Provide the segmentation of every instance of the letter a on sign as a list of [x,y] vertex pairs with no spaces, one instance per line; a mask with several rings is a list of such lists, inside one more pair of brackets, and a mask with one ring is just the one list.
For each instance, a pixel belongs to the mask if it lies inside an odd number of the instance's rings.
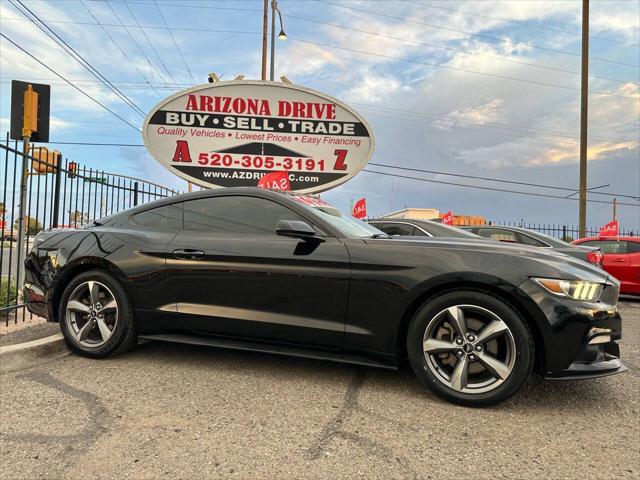
[[192,162],[190,155],[189,149],[187,141],[181,140],[176,140],[176,149],[173,158],[173,162]]
[[365,198],[363,198],[359,200],[354,204],[352,212],[352,216],[356,218],[361,219],[365,218],[367,215],[366,206],[366,202]]

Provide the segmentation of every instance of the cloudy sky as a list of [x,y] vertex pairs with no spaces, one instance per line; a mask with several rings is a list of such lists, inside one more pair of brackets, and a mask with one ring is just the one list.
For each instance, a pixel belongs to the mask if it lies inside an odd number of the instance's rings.
[[[379,215],[408,206],[435,208],[506,221],[577,224],[577,195],[563,199],[486,190],[490,188],[565,197],[572,191],[495,182],[444,174],[464,175],[574,189],[578,184],[581,1],[570,1],[279,0],[288,40],[277,41],[276,76],[285,75],[293,82],[328,93],[354,106],[372,125],[376,138],[376,150],[367,171],[322,196],[346,211],[353,200],[366,196],[370,215]],[[209,71],[231,80],[237,74],[260,78],[261,0],[211,1],[184,0],[19,0],[145,112],[169,94],[205,80]],[[591,1],[589,128],[589,187],[618,194],[621,227],[640,230],[640,184],[640,1]],[[52,84],[52,140],[141,145],[141,135],[130,125],[141,127],[142,115],[104,87],[18,10],[17,0],[0,0],[1,32],[123,118],[117,117],[83,96],[2,37],[0,44],[0,129],[8,130],[10,79],[17,79]],[[90,167],[122,172],[185,189],[185,182],[170,175],[141,147],[100,147],[59,145],[67,157]],[[611,208],[607,203],[588,203],[588,225],[598,226],[610,220]],[[590,194],[589,200],[609,202],[611,196]],[[400,170],[393,166],[441,173]]]

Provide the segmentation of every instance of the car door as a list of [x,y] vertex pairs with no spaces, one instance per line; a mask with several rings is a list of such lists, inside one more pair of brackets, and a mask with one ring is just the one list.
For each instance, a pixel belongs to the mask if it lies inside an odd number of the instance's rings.
[[613,240],[602,240],[596,245],[600,247],[604,255],[603,260],[603,269],[622,282],[628,274],[628,269],[630,265],[629,256],[626,252],[626,241],[620,241],[611,239]]
[[636,241],[628,240],[626,250],[629,259],[628,274],[625,278],[625,282],[627,283],[625,291],[636,295],[640,294],[640,241]]
[[316,241],[276,235],[276,225],[279,220],[299,220],[311,223],[287,207],[274,201],[253,196],[219,195],[184,202],[184,227],[171,243],[167,264],[173,303],[189,329],[197,333],[210,334],[331,347],[339,347],[343,336],[349,285],[349,257],[345,246],[337,239],[318,230]]

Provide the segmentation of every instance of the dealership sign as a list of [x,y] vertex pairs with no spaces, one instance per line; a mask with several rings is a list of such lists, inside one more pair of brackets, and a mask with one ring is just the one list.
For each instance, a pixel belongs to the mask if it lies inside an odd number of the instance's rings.
[[198,86],[178,93],[162,101],[148,115],[143,124],[144,142],[153,157],[175,174],[189,181],[205,187],[258,186],[263,176],[285,171],[291,190],[306,193],[323,191],[343,183],[363,169],[373,153],[374,141],[370,127],[360,115],[344,103],[319,92],[293,85],[260,81],[229,81]]

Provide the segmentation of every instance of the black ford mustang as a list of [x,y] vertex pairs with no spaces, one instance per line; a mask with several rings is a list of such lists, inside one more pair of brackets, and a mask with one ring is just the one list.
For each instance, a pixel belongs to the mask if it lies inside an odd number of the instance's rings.
[[26,301],[30,311],[58,322],[71,349],[87,357],[102,357],[131,349],[140,338],[263,351],[393,368],[407,355],[418,379],[428,388],[451,401],[470,406],[490,405],[505,400],[519,389],[532,370],[550,379],[590,378],[624,371],[616,341],[621,335],[621,320],[616,308],[619,284],[605,272],[581,261],[538,249],[473,239],[394,239],[362,222],[340,216],[336,210],[316,199],[251,188],[230,188],[176,196],[118,213],[79,230],[57,230],[40,233],[27,259]]

